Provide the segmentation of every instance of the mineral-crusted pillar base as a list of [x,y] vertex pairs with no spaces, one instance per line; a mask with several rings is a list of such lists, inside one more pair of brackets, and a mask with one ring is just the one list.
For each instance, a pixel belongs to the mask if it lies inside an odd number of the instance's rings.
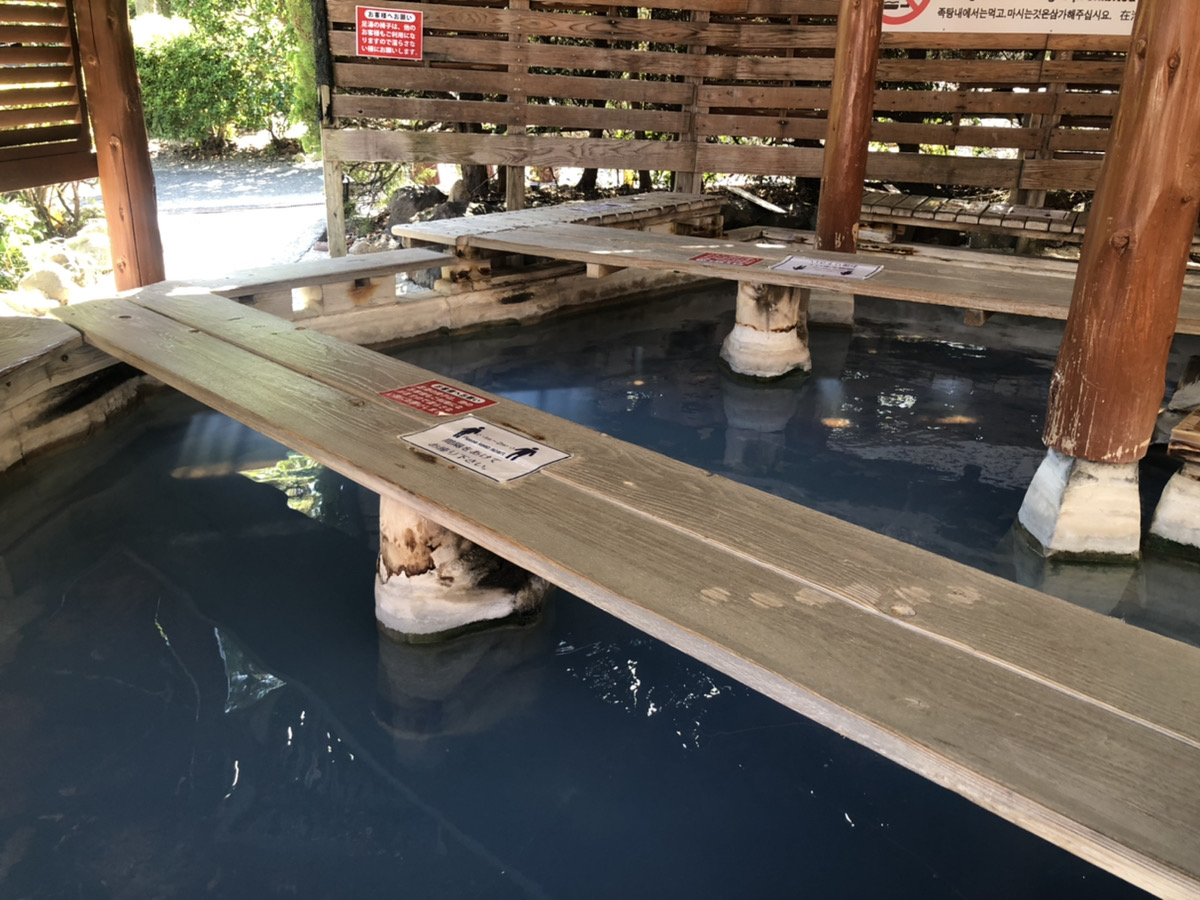
[[735,326],[722,345],[721,356],[735,373],[762,379],[776,378],[796,369],[811,371],[811,357],[807,344],[807,315],[808,291],[774,285],[740,282],[738,288]]
[[447,639],[468,630],[511,620],[536,617],[550,588],[549,583],[427,519],[400,502],[384,497],[380,508],[380,548],[375,589],[375,612],[380,628],[394,638],[412,642],[426,642]]
[[1187,462],[1168,482],[1161,496],[1152,521],[1150,531],[1153,536],[1200,552],[1200,463]]
[[1114,560],[1137,558],[1140,553],[1141,527],[1137,464],[1091,462],[1074,458],[1051,449],[1034,476],[1018,515],[1019,523],[1047,556]]

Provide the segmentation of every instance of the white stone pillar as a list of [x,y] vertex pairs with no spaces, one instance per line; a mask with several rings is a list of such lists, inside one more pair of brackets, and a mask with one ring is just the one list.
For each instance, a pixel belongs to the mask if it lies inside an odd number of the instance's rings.
[[416,513],[411,508],[391,498],[380,497],[380,548],[375,589],[375,611],[380,627],[387,633],[402,640],[418,642],[446,639],[480,624],[536,616],[550,587],[549,583]]
[[1039,543],[1046,556],[1072,556],[1088,558],[1137,558],[1140,554],[1141,528],[1137,463],[1099,463],[1074,458],[1050,449],[1033,478],[1018,515],[1019,524]]
[[1185,462],[1183,466],[1168,482],[1158,503],[1150,528],[1151,534],[1167,541],[1200,550],[1200,463]]
[[736,306],[736,319],[734,327],[723,343],[721,355],[735,373],[758,378],[776,378],[796,369],[811,370],[811,358],[808,347],[807,318],[808,290],[748,282],[739,282]]
[[807,319],[809,324],[848,328],[854,327],[855,294],[824,290],[810,290]]

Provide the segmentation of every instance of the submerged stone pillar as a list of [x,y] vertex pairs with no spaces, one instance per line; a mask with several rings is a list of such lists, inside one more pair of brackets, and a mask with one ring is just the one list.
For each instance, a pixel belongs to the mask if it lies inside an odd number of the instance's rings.
[[1174,334],[1186,265],[1200,202],[1200,5],[1167,0],[1140,0],[1109,149],[1105,156],[1079,264],[1067,325],[1051,384],[1044,440],[1050,451],[1028,492],[1018,519],[1048,552],[1136,555],[1141,535],[1136,467],[1149,445],[1162,397],[1169,349]]
[[735,326],[723,343],[720,355],[735,373],[758,378],[776,378],[796,369],[811,370],[811,356],[808,348],[807,315],[808,291],[804,289],[748,282],[739,282],[736,306]]
[[1158,538],[1200,551],[1200,462],[1185,462],[1183,466],[1168,482],[1157,505],[1151,525],[1151,534]]
[[376,616],[381,629],[394,637],[414,643],[445,639],[479,626],[536,617],[551,586],[548,582],[416,513],[409,506],[387,497],[380,497],[380,548],[375,589]]

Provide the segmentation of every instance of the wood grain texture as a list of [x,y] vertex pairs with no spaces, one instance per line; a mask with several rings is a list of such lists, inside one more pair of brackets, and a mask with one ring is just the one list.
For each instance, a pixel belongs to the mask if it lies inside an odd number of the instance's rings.
[[307,261],[242,270],[216,278],[190,280],[189,284],[207,289],[224,297],[233,298],[255,294],[308,286],[329,284],[439,267],[453,263],[454,257],[430,249],[412,248],[359,255]]
[[80,54],[89,92],[88,110],[97,149],[97,162],[117,288],[123,290],[164,280],[165,273],[154,181],[127,6],[122,0],[88,0],[75,8]]
[[1168,451],[1172,455],[1193,463],[1200,462],[1200,408],[1191,413],[1172,430]]
[[116,360],[93,347],[85,344],[77,331],[54,319],[21,317],[0,317],[0,411],[10,411],[33,400],[40,395],[115,364]]
[[[511,485],[494,485],[458,468],[415,456],[396,436],[432,424],[430,417],[377,398],[379,384],[428,375],[210,296],[167,297],[148,289],[134,299],[85,303],[58,312],[94,342],[191,394],[535,572],[777,699],[1102,866],[1165,896],[1186,896],[1200,887],[1194,850],[1200,830],[1200,783],[1192,776],[1200,762],[1193,686],[1200,677],[1200,653],[901,545],[796,507],[506,401],[488,410],[490,419],[570,450],[575,458]],[[927,618],[951,621],[953,612],[970,629],[973,614],[1003,630],[989,639],[1018,651],[1026,632],[1040,639],[1069,682],[912,623]],[[252,351],[205,332],[233,331]],[[781,529],[770,550],[746,549]],[[629,552],[637,545],[654,545],[653,561]],[[1024,604],[1027,615],[1007,615],[1009,602]],[[891,607],[901,601],[915,609],[912,617]],[[310,376],[295,369],[320,364]]]
[[1195,148],[1200,144],[1200,7],[1159,0],[1140,2],[1134,26],[1134,51],[1130,53],[1122,87],[1123,100],[1114,121],[1111,151],[1106,156],[1080,258],[1080,265],[1062,345],[1051,381],[1044,440],[1047,446],[1066,455],[1093,462],[1130,463],[1143,458],[1150,443],[1162,398],[1169,348],[1179,310],[1180,293],[1200,210],[1200,175]]

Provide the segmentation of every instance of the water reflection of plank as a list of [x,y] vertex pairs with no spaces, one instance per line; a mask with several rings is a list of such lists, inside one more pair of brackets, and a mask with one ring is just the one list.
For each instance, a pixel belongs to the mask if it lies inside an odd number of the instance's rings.
[[1195,849],[1200,823],[1200,718],[1196,715],[1194,685],[1200,683],[1200,652],[1083,610],[502,399],[481,417],[574,453],[574,458],[510,485],[493,485],[455,466],[414,455],[397,436],[429,427],[429,417],[381,398],[379,392],[428,380],[435,375],[208,295],[176,296],[159,287],[125,299],[65,308],[58,313],[101,348],[420,512],[753,687],[1081,856],[1165,896],[1184,896],[1200,887]]

